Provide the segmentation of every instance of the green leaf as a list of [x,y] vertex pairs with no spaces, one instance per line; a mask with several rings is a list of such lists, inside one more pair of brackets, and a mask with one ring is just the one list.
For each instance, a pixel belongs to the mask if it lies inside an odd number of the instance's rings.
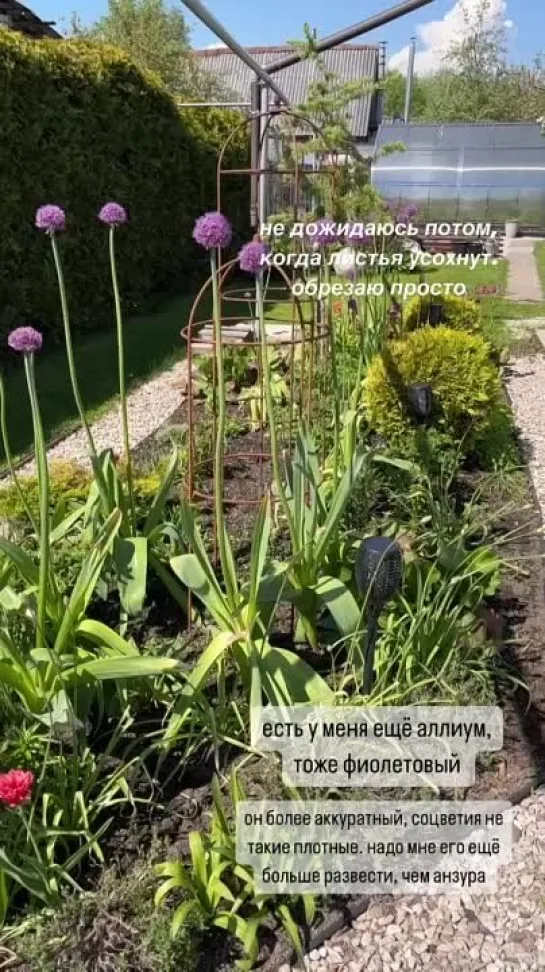
[[101,572],[114,540],[120,528],[122,520],[122,512],[118,509],[113,511],[104,524],[91,551],[84,561],[71,595],[55,643],[55,653],[61,655],[65,647],[85,611],[97,584]]
[[88,661],[77,665],[66,673],[65,677],[89,676],[100,681],[157,676],[179,668],[178,662],[171,658],[156,658],[149,656],[133,656],[129,657],[113,657]]
[[191,706],[195,697],[203,688],[211,672],[228,649],[239,637],[230,632],[222,632],[215,636],[207,647],[190,675],[175,704],[172,715],[165,732],[165,741],[170,742],[174,739],[179,731],[184,715]]
[[57,543],[70,533],[75,525],[83,516],[85,512],[85,506],[81,506],[64,518],[60,524],[56,528],[51,531],[50,538],[51,546]]
[[181,927],[188,919],[192,911],[194,911],[196,904],[194,900],[188,900],[190,901],[185,901],[177,907],[173,915],[171,925],[171,938],[175,939]]
[[261,649],[258,654],[263,690],[272,705],[277,705],[307,702],[327,702],[332,700],[334,695],[333,691],[315,670],[295,654],[287,650],[273,647],[266,641],[261,643]]
[[271,526],[271,517],[270,500],[267,496],[262,503],[254,529],[251,550],[250,574],[249,603],[254,613],[257,609],[258,590],[262,577],[269,545]]
[[159,489],[154,499],[143,527],[143,536],[148,537],[159,524],[178,469],[179,459],[178,451],[176,449],[173,453]]
[[317,597],[331,615],[342,637],[349,638],[362,628],[362,610],[353,595],[342,581],[336,578],[326,576],[321,579],[315,589]]
[[38,587],[39,581],[39,569],[32,559],[22,548],[7,540],[0,537],[0,549],[15,567],[26,584],[32,587]]
[[107,653],[116,656],[129,656],[140,655],[133,641],[128,641],[108,626],[101,622],[89,619],[84,619],[77,627],[75,634],[92,643]]
[[29,894],[40,899],[47,904],[51,902],[54,896],[52,890],[47,880],[45,869],[41,875],[39,867],[22,867],[15,864],[8,855],[4,849],[0,848],[0,869],[19,885],[27,890]]
[[197,553],[179,555],[170,560],[170,565],[173,571],[186,587],[190,589],[204,604],[218,625],[223,629],[232,630],[233,622],[226,599],[221,590],[213,573],[207,569],[207,565],[203,562]]
[[365,448],[361,447],[355,454],[351,465],[345,472],[338,486],[331,503],[325,522],[319,531],[316,543],[314,557],[316,564],[321,563],[333,538],[350,496],[354,485],[362,474],[367,455]]
[[124,611],[130,616],[137,615],[142,611],[146,595],[148,556],[148,542],[146,537],[117,537],[114,544],[113,554],[121,605]]
[[24,669],[16,669],[10,662],[0,661],[0,685],[6,686],[17,693],[24,702],[30,712],[34,713],[38,712],[43,708],[44,700],[35,690],[32,681],[26,674]]

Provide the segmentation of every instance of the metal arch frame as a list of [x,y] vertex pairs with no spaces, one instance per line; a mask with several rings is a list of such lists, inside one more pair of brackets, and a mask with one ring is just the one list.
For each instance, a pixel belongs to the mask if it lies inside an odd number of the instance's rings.
[[[291,107],[289,100],[273,79],[271,75],[300,62],[304,56],[303,52],[295,50],[290,54],[269,65],[266,70],[243,48],[214,15],[209,11],[201,0],[180,0],[184,5],[206,26],[236,55],[248,66],[255,76],[251,88],[251,168],[256,170],[262,161],[261,145],[262,141],[262,132],[259,118],[263,109],[262,89],[265,85],[287,109]],[[330,35],[315,45],[316,53],[321,53],[345,43],[428,5],[435,0],[403,0],[403,2],[356,24]],[[259,207],[259,195],[258,180],[252,175],[251,180],[251,223],[255,227],[259,219],[263,220],[264,214],[257,211]]]

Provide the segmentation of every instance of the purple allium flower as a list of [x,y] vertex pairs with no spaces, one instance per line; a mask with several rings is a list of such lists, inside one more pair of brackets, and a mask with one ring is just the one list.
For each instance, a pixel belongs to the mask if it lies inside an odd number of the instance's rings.
[[23,353],[31,353],[41,349],[43,342],[42,334],[31,326],[22,326],[12,331],[8,337],[8,344],[13,350]]
[[219,212],[208,212],[197,219],[193,233],[193,237],[197,243],[207,250],[226,247],[230,244],[232,237],[232,227],[228,220]]
[[251,274],[256,275],[262,271],[264,259],[270,251],[270,247],[266,244],[256,239],[245,244],[239,252],[239,264],[241,269]]
[[344,235],[351,241],[352,246],[359,244],[364,245],[370,244],[374,241],[374,237],[365,230],[363,228],[362,223],[350,223],[348,232]]
[[127,213],[123,206],[116,202],[111,201],[103,205],[98,215],[98,219],[103,223],[111,227],[117,227],[127,223],[128,219]]
[[51,204],[47,204],[38,208],[35,217],[35,227],[50,234],[62,231],[65,229],[66,218],[64,210],[59,206]]
[[315,234],[310,234],[307,227],[305,233],[311,243],[317,246],[322,246],[333,245],[339,241],[339,235],[337,229],[337,224],[333,221],[325,218],[321,218],[314,223],[309,224],[317,227]]

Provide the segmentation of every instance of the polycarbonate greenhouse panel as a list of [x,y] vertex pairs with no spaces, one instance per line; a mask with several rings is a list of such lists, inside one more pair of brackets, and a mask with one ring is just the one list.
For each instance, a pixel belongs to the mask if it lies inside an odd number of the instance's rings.
[[[496,222],[518,219],[522,224],[545,227],[545,139],[538,124],[501,124],[405,125],[401,123],[389,123],[382,125],[377,137],[375,162],[372,167],[372,182],[389,202],[416,202],[419,206],[421,219],[490,219]],[[393,142],[402,142],[404,150],[380,157],[381,149]]]

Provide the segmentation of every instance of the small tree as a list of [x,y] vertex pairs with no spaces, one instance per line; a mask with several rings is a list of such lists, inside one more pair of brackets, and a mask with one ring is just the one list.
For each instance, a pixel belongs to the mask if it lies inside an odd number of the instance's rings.
[[138,67],[155,73],[174,97],[184,98],[198,93],[200,99],[205,100],[217,93],[219,86],[209,73],[200,70],[190,47],[190,30],[181,10],[169,5],[167,0],[108,0],[108,12],[89,28],[83,27],[76,15],[72,19],[71,30],[74,37],[110,44],[124,50]]

